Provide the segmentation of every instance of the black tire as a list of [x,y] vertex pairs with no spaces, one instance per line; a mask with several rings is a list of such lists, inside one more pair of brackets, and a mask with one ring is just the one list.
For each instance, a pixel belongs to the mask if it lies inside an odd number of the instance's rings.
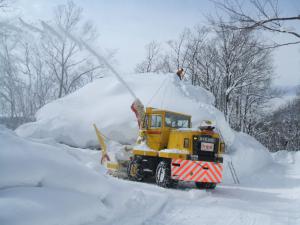
[[156,180],[156,184],[161,187],[168,188],[174,187],[176,186],[178,182],[176,180],[172,180],[171,178],[171,174],[170,163],[166,161],[160,161],[156,169],[155,180]]
[[142,159],[138,158],[135,158],[131,160],[130,161],[127,168],[127,174],[129,179],[135,181],[143,181],[144,177],[145,177],[144,174],[142,164],[141,166]]
[[199,182],[195,182],[196,187],[199,189],[215,189],[216,187],[216,183]]

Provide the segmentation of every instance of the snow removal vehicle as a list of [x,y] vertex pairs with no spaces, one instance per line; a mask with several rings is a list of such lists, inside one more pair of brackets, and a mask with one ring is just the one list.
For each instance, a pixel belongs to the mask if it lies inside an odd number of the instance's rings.
[[152,108],[146,108],[146,110],[137,143],[132,150],[132,156],[127,168],[127,174],[129,179],[137,181],[141,181],[148,177],[155,177],[157,185],[164,187],[174,187],[180,181],[190,181],[194,182],[198,188],[215,188],[217,183],[220,183],[222,179],[223,163],[223,154],[225,145],[220,135],[214,131],[213,125],[211,121],[204,121],[204,125],[202,124],[199,129],[191,128],[191,116],[175,112]]
[[[134,110],[141,120],[139,134],[136,145],[129,149],[130,155],[130,160],[124,161],[112,162],[108,160],[105,165],[110,172],[123,171],[127,172],[127,176],[130,180],[137,181],[142,181],[148,178],[154,177],[157,184],[162,187],[175,187],[179,181],[194,182],[198,188],[213,189],[222,180],[223,162],[223,156],[225,145],[220,135],[214,131],[214,126],[211,121],[206,121],[197,129],[191,127],[191,116],[171,111],[147,107],[143,114],[140,107],[139,113]],[[95,127],[99,141],[102,147],[102,160],[107,160],[106,147],[102,137],[100,131]]]
[[[166,110],[148,107],[144,110],[144,106],[127,84],[116,72],[115,74],[120,82],[124,85],[135,100],[131,106],[132,111],[135,113],[139,127],[139,134],[135,147],[123,149],[130,153],[130,160],[117,160],[113,163],[109,158],[106,148],[104,137],[94,124],[94,126],[102,151],[102,157],[101,162],[106,161],[106,166],[110,173],[118,176],[125,172],[130,180],[138,181],[142,181],[146,178],[154,177],[158,186],[165,187],[174,187],[179,181],[194,182],[198,188],[214,189],[218,183],[222,181],[223,161],[223,156],[225,145],[220,135],[214,131],[214,126],[211,121],[204,121],[206,125],[201,126],[197,129],[192,129],[191,119],[190,115],[183,114]],[[181,70],[180,81],[183,77]]]

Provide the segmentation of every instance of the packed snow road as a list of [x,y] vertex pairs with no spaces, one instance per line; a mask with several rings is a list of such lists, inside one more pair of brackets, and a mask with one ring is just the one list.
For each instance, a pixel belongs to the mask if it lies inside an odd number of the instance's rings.
[[[260,177],[253,178],[248,181],[243,180],[243,184],[237,185],[219,185],[216,190],[210,191],[200,190],[182,185],[177,189],[164,189],[151,184],[146,184],[120,180],[116,179],[116,182],[131,187],[130,198],[120,207],[119,211],[115,214],[116,218],[102,223],[103,224],[158,224],[156,225],[175,224],[220,224],[225,225],[244,224],[248,225],[261,224],[265,225],[270,224],[274,225],[281,224],[300,224],[300,172],[295,165],[281,165],[275,164],[268,168],[265,168],[266,172]],[[97,220],[94,224],[99,224]],[[117,200],[116,204],[120,204]],[[260,182],[257,185],[256,181]]]
[[118,197],[107,203],[114,210],[110,213],[111,217],[106,220],[96,221],[90,224],[141,224],[148,225],[152,224],[159,225],[205,224],[236,225],[242,224],[249,225],[259,224],[266,225],[270,224],[275,225],[284,224],[289,225],[300,224],[300,158],[300,154],[292,153],[280,152],[273,155],[276,161],[280,160],[271,164],[264,168],[258,173],[246,179],[241,179],[242,183],[238,185],[232,184],[228,180],[226,184],[219,185],[215,190],[199,190],[195,188],[193,184],[180,184],[177,189],[165,189],[157,186],[153,183],[142,183],[123,180],[117,178],[107,177],[117,186],[126,186],[126,193],[119,193],[120,196],[127,195],[127,198],[123,199]]

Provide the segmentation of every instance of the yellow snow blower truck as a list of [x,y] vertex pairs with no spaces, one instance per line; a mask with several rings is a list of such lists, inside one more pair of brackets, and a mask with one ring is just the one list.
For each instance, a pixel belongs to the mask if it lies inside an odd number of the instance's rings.
[[149,177],[155,177],[157,185],[164,187],[174,187],[180,181],[186,181],[195,182],[197,188],[214,189],[217,183],[220,183],[222,179],[223,164],[223,159],[222,155],[224,151],[225,145],[220,135],[214,131],[214,124],[210,121],[205,121],[200,125],[199,129],[195,129],[191,128],[191,116],[175,112],[151,108],[146,108],[142,123],[140,127],[140,132],[137,144],[132,150],[132,156],[128,164],[127,171],[127,175],[130,180],[141,181]]
[[142,181],[147,178],[155,177],[157,185],[164,187],[175,187],[179,181],[195,182],[197,188],[202,189],[214,189],[218,183],[222,181],[223,163],[223,156],[225,145],[220,135],[215,130],[214,124],[210,121],[204,121],[200,124],[199,129],[191,128],[191,116],[171,111],[152,108],[146,108],[144,113],[141,107],[140,113],[136,113],[139,123],[140,130],[136,145],[131,148],[126,148],[126,151],[130,151],[131,155],[130,160],[118,160],[114,162],[108,158],[104,137],[94,124],[94,127],[102,149],[102,156],[101,163],[106,165],[109,173],[115,176],[124,177],[124,172],[127,173],[127,177],[131,180],[138,181]]
[[119,159],[111,160],[106,149],[105,138],[97,128],[95,124],[94,127],[102,149],[102,156],[101,163],[105,165],[110,174],[121,177],[127,172],[127,177],[131,180],[138,181],[142,181],[146,178],[155,177],[156,183],[162,187],[174,187],[180,181],[194,182],[198,188],[213,189],[222,181],[223,161],[223,156],[225,145],[221,137],[215,130],[214,124],[210,121],[205,121],[200,125],[199,129],[192,128],[191,121],[191,116],[171,111],[147,107],[146,110],[141,102],[123,79],[116,73],[116,75],[120,81],[128,90],[131,95],[135,99],[131,107],[136,116],[139,128],[139,136],[136,145],[131,148],[125,148],[126,152],[130,152],[130,160]]

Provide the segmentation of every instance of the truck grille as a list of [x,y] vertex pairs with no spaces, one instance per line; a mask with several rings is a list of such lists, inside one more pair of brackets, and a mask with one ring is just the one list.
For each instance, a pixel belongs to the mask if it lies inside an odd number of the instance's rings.
[[198,156],[198,160],[209,161],[213,162],[217,160],[216,156],[215,156],[218,151],[219,139],[214,138],[208,135],[203,135],[199,136],[194,136],[193,139],[193,155],[197,155]]

